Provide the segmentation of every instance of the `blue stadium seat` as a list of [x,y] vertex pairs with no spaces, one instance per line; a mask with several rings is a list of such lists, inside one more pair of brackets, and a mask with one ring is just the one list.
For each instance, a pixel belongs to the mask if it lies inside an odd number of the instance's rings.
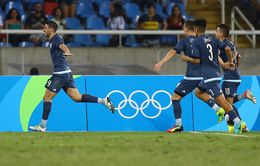
[[82,46],[98,46],[98,44],[94,42],[93,41],[90,35],[77,35],[79,34],[73,36],[74,38],[74,42],[78,43]]
[[70,42],[66,44],[68,47],[81,47],[80,43],[72,42]]
[[108,46],[109,44],[109,40],[111,39],[111,35],[96,35],[96,41],[97,43],[102,45],[103,46]]
[[4,42],[0,42],[0,47],[12,47],[12,44],[10,43]]
[[105,25],[102,18],[99,17],[95,15],[93,16],[92,16],[87,19],[86,26],[87,29],[98,29],[96,30],[100,29],[98,30],[102,29],[105,29]]
[[140,9],[138,5],[134,3],[127,3],[123,5],[124,10],[125,10],[126,14],[130,19],[131,17],[133,24],[136,20],[136,19],[141,13]]
[[88,1],[84,2],[80,2],[77,4],[76,11],[76,15],[81,16],[79,17],[83,17],[85,18],[90,16],[94,14],[93,8],[91,3]]
[[98,4],[99,6],[103,3],[109,3],[111,1],[107,0],[91,0],[92,2]]
[[173,46],[177,44],[177,36],[175,35],[163,35],[161,36],[160,37],[160,44],[163,45],[168,45]]
[[21,42],[17,45],[20,47],[34,47],[34,44],[32,42],[28,41],[25,41]]
[[103,3],[99,5],[99,13],[100,15],[106,17],[107,19],[110,15],[110,4],[108,3]]
[[10,1],[6,3],[5,8],[5,14],[7,14],[8,13],[10,9],[15,8],[19,13],[21,15],[25,14],[22,4],[20,2],[16,2]]
[[73,17],[67,17],[66,20],[66,28],[69,29],[82,29],[81,26],[80,22],[77,18]]
[[47,42],[43,42],[41,46],[42,47],[49,48],[50,46],[50,42],[46,41]]

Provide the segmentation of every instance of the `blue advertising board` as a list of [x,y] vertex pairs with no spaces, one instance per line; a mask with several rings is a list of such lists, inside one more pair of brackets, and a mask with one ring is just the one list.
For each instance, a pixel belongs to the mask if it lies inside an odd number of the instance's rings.
[[[176,86],[184,76],[75,76],[75,81],[80,93],[87,93],[99,97],[103,97],[110,96],[115,106],[116,110],[114,115],[102,105],[90,103],[76,103],[72,100],[61,90],[53,100],[52,109],[48,122],[48,131],[164,131],[169,128],[175,123],[174,120],[173,107],[171,101],[171,97]],[[39,123],[42,115],[43,103],[42,99],[45,92],[44,86],[49,76],[1,76],[0,79],[2,87],[0,91],[0,131],[5,132],[9,131],[16,132],[27,132],[30,125],[34,125]],[[223,122],[217,125],[215,112],[206,104],[195,97],[193,92],[182,99],[181,103],[183,124],[186,131],[226,131],[227,125]],[[235,104],[239,111],[242,118],[246,123],[249,129],[253,131],[260,131],[260,118],[259,114],[260,108],[260,103],[253,104],[251,101],[243,99]],[[242,76],[242,82],[238,90],[238,94],[242,94],[247,89],[251,89],[258,100],[260,97],[260,76]]]

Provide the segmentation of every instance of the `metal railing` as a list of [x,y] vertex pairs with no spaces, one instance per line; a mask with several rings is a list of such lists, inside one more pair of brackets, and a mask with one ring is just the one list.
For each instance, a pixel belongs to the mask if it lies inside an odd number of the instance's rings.
[[[241,11],[238,7],[235,6],[232,10],[231,13],[231,30],[234,31],[235,31],[235,24],[240,30],[245,31],[243,27],[241,26],[236,18],[236,14],[238,14],[243,20],[251,30],[251,32],[257,32],[254,27],[246,17]],[[249,40],[252,45],[253,48],[257,47],[256,46],[256,37],[257,33],[246,33],[242,35],[245,35],[248,40]],[[237,42],[237,34],[232,34],[232,41]],[[252,35],[252,37],[249,36]]]
[[[180,37],[180,35],[184,35],[184,32],[181,30],[61,30],[57,32],[60,34],[80,34],[95,35],[100,34],[115,35],[119,35],[121,39],[122,35],[177,35],[179,39]],[[10,34],[43,34],[42,30],[28,30],[30,29],[22,30],[14,30],[2,29],[1,31],[0,29],[0,33],[9,35]],[[260,30],[231,30],[230,33],[232,35],[250,35],[254,36],[253,38],[253,43],[255,44],[256,36],[255,38],[256,35],[260,35]],[[208,30],[210,31],[206,31],[206,34],[215,34],[215,30]]]

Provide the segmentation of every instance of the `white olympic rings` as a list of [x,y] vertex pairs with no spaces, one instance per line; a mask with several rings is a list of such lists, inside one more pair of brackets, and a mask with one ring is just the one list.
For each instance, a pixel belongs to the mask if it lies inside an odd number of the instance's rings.
[[[132,92],[129,96],[129,98],[127,98],[126,94],[119,90],[113,90],[107,94],[107,97],[111,97],[112,94],[118,93],[122,95],[124,99],[121,101],[119,103],[116,107],[115,105],[115,110],[117,110],[121,117],[128,119],[131,119],[137,116],[139,112],[140,111],[143,116],[147,118],[152,119],[156,118],[161,114],[162,110],[164,110],[168,109],[171,105],[171,94],[168,92],[164,90],[159,90],[153,93],[152,97],[150,98],[148,94],[145,91],[141,90],[137,90]],[[169,103],[167,106],[163,107],[159,101],[155,100],[155,96],[159,93],[163,93],[169,96]],[[153,106],[154,107],[159,111],[154,115],[153,116],[145,114],[144,109],[146,109],[149,105],[151,102]],[[132,99],[135,94],[137,94],[138,93],[143,94],[147,99],[142,102],[140,106],[139,106],[137,102]],[[135,109],[135,113],[132,115],[124,115],[121,110],[126,107],[127,103],[134,109]]]

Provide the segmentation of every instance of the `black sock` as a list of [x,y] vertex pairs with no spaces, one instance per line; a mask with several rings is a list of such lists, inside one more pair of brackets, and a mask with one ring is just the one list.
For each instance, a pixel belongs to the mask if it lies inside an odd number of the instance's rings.
[[229,116],[229,119],[232,121],[234,121],[235,118],[237,118],[237,116],[234,110],[232,110],[226,114],[230,115]]
[[237,108],[233,105],[233,109],[237,116],[238,116],[240,120],[242,120],[240,116]]
[[175,117],[175,119],[177,119],[181,118],[182,111],[181,107],[180,102],[179,100],[172,100],[173,108],[174,106],[173,110]]
[[238,99],[238,95],[237,94],[234,98],[233,103],[235,103],[239,101]]
[[81,100],[81,102],[87,102],[94,103],[98,103],[98,98],[87,94],[83,94]]
[[51,111],[51,104],[53,103],[49,102],[44,102],[43,105],[43,110],[42,119],[44,120],[48,120],[49,115]]

